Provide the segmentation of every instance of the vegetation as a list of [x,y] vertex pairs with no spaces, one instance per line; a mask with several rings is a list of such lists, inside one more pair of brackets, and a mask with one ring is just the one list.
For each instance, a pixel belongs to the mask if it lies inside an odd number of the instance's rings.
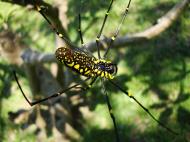
[[[113,48],[109,54],[109,58],[118,64],[118,71],[117,78],[122,86],[127,89],[141,102],[161,121],[173,130],[178,131],[180,135],[174,136],[160,126],[154,121],[136,104],[108,83],[105,84],[110,97],[122,141],[163,142],[175,142],[190,141],[190,111],[189,107],[190,103],[190,57],[190,6],[188,5],[170,27],[152,39],[140,41],[134,41],[126,45]],[[60,68],[53,59],[42,63],[36,62],[30,65],[30,63],[14,63],[15,58],[9,59],[8,60],[2,49],[2,38],[4,34],[0,34],[0,73],[0,139],[4,142],[12,141],[16,142],[25,141],[29,142],[38,141],[60,141],[99,142],[108,142],[113,141],[115,137],[113,129],[113,125],[108,112],[105,100],[104,101],[99,80],[88,92],[80,92],[80,90],[76,90],[61,97],[31,108],[27,103],[21,93],[13,77],[12,69],[16,69],[19,79],[26,94],[32,98],[48,95],[77,81],[81,80],[80,76],[72,72],[63,65],[60,70],[64,70],[64,75],[59,76],[60,74],[55,71],[55,67]],[[0,2],[0,32],[2,33],[8,29],[12,34],[20,40],[14,40],[14,43],[19,42],[24,50],[28,48],[43,53],[48,53],[53,54],[56,48],[60,43],[48,24],[38,12],[34,10],[32,5],[23,6],[19,5],[14,5],[8,2]],[[110,1],[84,0],[81,3],[75,0],[69,0],[67,6],[67,15],[68,24],[64,27],[67,35],[74,44],[80,45],[80,39],[77,32],[78,24],[77,13],[81,10],[83,35],[85,43],[94,41],[100,28],[105,13]],[[133,0],[127,17],[121,29],[120,36],[140,32],[148,28],[157,22],[157,20],[173,7],[179,0],[151,0],[147,1]],[[106,37],[110,37],[118,25],[126,3],[122,0],[116,0],[114,4],[103,33]],[[30,74],[36,66],[35,71],[41,72],[33,79],[43,85],[36,86],[31,84],[32,80]],[[46,1],[52,5],[53,1]],[[98,54],[93,49],[95,56]],[[58,0],[53,3],[58,4]],[[62,27],[58,27],[62,31]],[[58,74],[53,76],[55,72]]]

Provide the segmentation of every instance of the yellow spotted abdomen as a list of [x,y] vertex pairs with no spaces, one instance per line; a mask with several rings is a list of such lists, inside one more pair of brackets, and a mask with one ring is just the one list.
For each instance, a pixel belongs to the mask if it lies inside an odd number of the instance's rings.
[[96,76],[104,77],[109,79],[113,79],[113,77],[111,74],[104,70],[104,71],[99,69],[98,65],[100,62],[104,64],[108,63],[104,60],[99,60],[92,56],[90,56],[85,52],[83,50],[77,49],[76,50],[65,47],[61,47],[57,49],[55,53],[56,57],[60,62],[65,64],[66,66],[70,68],[74,71],[84,76],[89,77],[98,77]]
[[78,73],[83,75],[89,77],[95,76],[95,74],[93,74],[93,69],[95,65],[94,62],[95,58],[89,56],[84,52],[80,51],[76,51],[66,47],[61,47],[57,49],[55,53],[57,59],[62,63],[63,63],[70,68],[75,71],[78,72]]

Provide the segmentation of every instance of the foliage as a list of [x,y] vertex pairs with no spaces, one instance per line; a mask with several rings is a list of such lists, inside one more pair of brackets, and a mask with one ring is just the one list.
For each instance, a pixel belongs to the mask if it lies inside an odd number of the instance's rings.
[[[158,126],[141,108],[131,101],[120,92],[106,84],[111,100],[116,118],[119,128],[120,135],[124,141],[132,141],[155,142],[167,141],[178,142],[190,140],[190,120],[189,122],[190,112],[189,108],[190,102],[189,96],[190,94],[190,86],[189,88],[190,77],[189,73],[190,69],[190,30],[190,12],[189,14],[190,7],[188,7],[178,20],[166,31],[158,37],[150,41],[132,44],[120,49],[113,49],[109,56],[118,63],[118,79],[121,85],[129,89],[135,97],[152,111],[154,115],[171,128],[182,133],[180,136],[173,136]],[[1,90],[0,99],[0,139],[6,141],[36,141],[36,134],[37,128],[32,125],[26,130],[24,123],[14,124],[9,117],[9,113],[22,109],[34,109],[27,105],[16,84],[11,73],[11,66],[0,57],[0,86]],[[28,9],[10,4],[0,2],[0,20],[1,28],[5,20],[13,31],[22,35],[24,43],[36,50],[44,52],[54,52],[55,48],[54,42],[55,38],[53,33],[44,19],[37,12],[28,10]],[[109,116],[105,102],[100,92],[97,93],[100,87],[98,83],[88,92],[83,94],[89,99],[89,109],[93,112],[93,116],[87,116],[80,120],[81,127],[78,130],[82,136],[79,141],[98,142],[112,141],[114,138],[112,122]],[[120,35],[128,33],[134,33],[142,30],[153,24],[156,20],[171,8],[178,0],[162,0],[156,1],[152,0],[146,1],[136,0],[132,2],[129,14],[123,25]],[[82,24],[84,31],[84,38],[85,42],[94,40],[99,30],[104,15],[109,3],[95,0],[90,1],[84,0],[82,10]],[[77,31],[77,12],[80,4],[73,0],[69,0],[68,16],[69,20],[68,31],[72,41],[79,44],[80,40]],[[105,36],[110,36],[114,31],[118,24],[125,5],[123,0],[116,0],[104,31]],[[29,89],[27,81],[21,69],[18,68],[19,73],[22,75],[21,80],[23,88],[29,94]],[[50,133],[47,141],[54,139],[54,136]]]

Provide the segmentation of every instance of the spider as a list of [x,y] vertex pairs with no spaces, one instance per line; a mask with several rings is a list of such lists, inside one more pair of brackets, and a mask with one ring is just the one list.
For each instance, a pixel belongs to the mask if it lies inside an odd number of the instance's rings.
[[113,4],[114,0],[111,0],[103,21],[101,28],[96,38],[96,42],[98,54],[98,58],[92,55],[92,54],[85,45],[83,39],[81,28],[81,13],[78,14],[79,21],[79,25],[78,30],[82,46],[82,48],[75,47],[64,35],[59,32],[44,13],[46,9],[45,7],[35,4],[38,12],[42,15],[52,28],[55,33],[66,42],[66,46],[58,48],[55,53],[57,60],[80,75],[87,77],[83,82],[91,81],[87,87],[81,87],[80,84],[76,84],[68,88],[42,99],[34,101],[30,101],[27,97],[22,89],[17,77],[15,70],[14,72],[14,76],[20,90],[22,94],[31,107],[35,105],[46,101],[52,98],[58,97],[64,93],[69,91],[74,88],[79,88],[84,91],[90,89],[98,78],[100,78],[102,85],[106,102],[108,107],[109,113],[113,122],[116,141],[119,142],[120,140],[118,129],[115,117],[113,113],[111,104],[105,87],[105,81],[110,82],[113,86],[119,90],[124,94],[135,101],[149,116],[161,126],[173,134],[177,135],[177,133],[168,127],[153,116],[151,112],[138,101],[134,96],[130,94],[124,89],[119,85],[115,78],[117,71],[117,65],[111,61],[107,60],[107,55],[113,45],[114,41],[117,37],[124,21],[128,13],[130,5],[132,0],[129,0],[127,6],[121,19],[121,21],[113,35],[110,40],[108,47],[104,53],[103,57],[101,56],[100,51],[101,44],[100,43],[100,38],[110,11]]

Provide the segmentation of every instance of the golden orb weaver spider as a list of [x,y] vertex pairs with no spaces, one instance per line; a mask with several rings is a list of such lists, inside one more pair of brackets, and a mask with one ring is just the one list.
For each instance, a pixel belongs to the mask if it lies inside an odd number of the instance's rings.
[[34,101],[31,102],[26,96],[23,90],[22,89],[17,77],[15,70],[14,72],[14,76],[17,83],[22,93],[22,94],[28,103],[32,106],[48,100],[49,99],[60,96],[64,93],[69,91],[74,88],[81,88],[84,92],[85,91],[91,88],[91,87],[95,82],[97,78],[101,78],[102,85],[104,92],[105,98],[114,127],[115,134],[116,140],[118,142],[120,141],[120,139],[116,122],[115,117],[113,113],[112,108],[104,83],[105,80],[109,81],[111,84],[119,90],[130,98],[134,100],[149,116],[161,126],[173,134],[177,134],[177,133],[168,127],[153,116],[151,112],[138,101],[135,97],[130,94],[119,85],[118,84],[114,79],[115,76],[117,72],[117,65],[113,63],[106,58],[110,48],[112,48],[114,40],[116,39],[119,33],[121,27],[128,13],[129,8],[131,3],[131,0],[129,0],[127,6],[119,24],[114,34],[111,38],[110,42],[103,56],[104,57],[101,57],[100,52],[100,38],[102,33],[108,16],[114,1],[115,0],[111,0],[103,21],[101,28],[97,36],[96,41],[97,48],[98,54],[98,58],[94,57],[87,49],[84,44],[81,29],[81,17],[80,13],[78,14],[79,18],[79,26],[78,30],[81,42],[83,48],[78,48],[73,46],[71,42],[62,34],[55,27],[44,13],[45,8],[36,4],[36,8],[38,12],[42,15],[52,28],[55,33],[66,42],[66,46],[65,47],[61,47],[56,50],[55,55],[57,59],[58,60],[69,68],[81,75],[87,77],[84,81],[85,83],[89,80],[92,80],[91,81],[88,86],[89,87],[83,88],[85,87],[79,87],[80,85],[81,84],[76,84],[68,88],[47,97],[43,99]]

